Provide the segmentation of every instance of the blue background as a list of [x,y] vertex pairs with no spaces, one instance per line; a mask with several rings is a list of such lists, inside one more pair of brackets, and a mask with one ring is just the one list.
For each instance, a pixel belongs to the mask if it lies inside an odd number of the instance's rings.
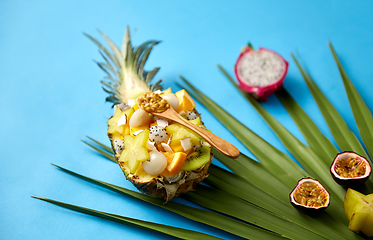
[[[83,35],[83,31],[101,40],[97,29],[104,31],[116,44],[120,44],[127,24],[131,29],[135,46],[149,39],[162,40],[161,44],[155,47],[146,66],[148,70],[158,66],[162,68],[155,78],[163,80],[163,86],[177,91],[180,73],[234,116],[280,150],[289,153],[256,112],[216,68],[218,62],[233,75],[233,67],[241,48],[249,41],[256,47],[262,46],[276,51],[284,56],[290,63],[289,71],[284,86],[317,124],[325,135],[333,139],[297,68],[289,56],[292,51],[298,53],[319,86],[343,116],[354,133],[358,134],[340,76],[327,44],[331,40],[347,72],[370,109],[373,109],[372,89],[373,29],[372,1],[191,1],[49,1],[37,0],[21,1],[0,0],[0,148],[0,239],[7,239],[154,239],[164,239],[163,235],[63,209],[31,198],[33,194],[95,209],[141,219],[196,230],[232,240],[233,236],[130,198],[124,197],[65,174],[49,164],[54,163],[85,175],[134,190],[133,186],[126,181],[119,167],[95,153],[80,141],[87,135],[106,143],[107,120],[112,114],[111,104],[104,102],[106,95],[99,82],[105,74],[91,60],[101,60],[97,47]],[[275,96],[271,96],[264,105],[279,121],[304,142],[303,138],[293,122]],[[243,152],[252,156],[209,112],[200,105],[196,108],[202,113],[204,122],[215,133],[236,145]]]

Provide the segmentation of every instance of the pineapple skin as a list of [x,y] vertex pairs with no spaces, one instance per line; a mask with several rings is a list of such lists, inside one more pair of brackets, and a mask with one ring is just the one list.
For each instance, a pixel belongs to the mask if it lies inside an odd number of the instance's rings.
[[[103,90],[110,95],[105,99],[114,105],[123,104],[128,105],[130,101],[135,99],[141,94],[147,92],[152,92],[163,89],[160,85],[162,79],[151,85],[153,78],[159,70],[157,67],[150,71],[145,71],[144,66],[153,47],[159,43],[159,41],[148,41],[135,48],[131,42],[131,38],[129,28],[127,27],[122,44],[121,48],[114,44],[104,33],[100,32],[109,47],[107,48],[90,35],[86,34],[99,48],[104,60],[103,62],[97,62],[98,66],[107,74],[104,80],[100,81],[103,85]],[[204,179],[208,176],[208,168],[210,165],[213,157],[210,151],[210,161],[199,168],[195,170],[182,172],[183,176],[175,178],[171,181],[171,178],[163,176],[152,176],[143,174],[139,177],[136,173],[131,174],[128,167],[122,163],[118,163],[124,173],[125,177],[137,188],[143,193],[162,198],[167,202],[174,197],[192,190]],[[114,140],[119,138],[121,135],[108,133],[111,143],[115,158],[117,162],[120,155],[115,151]],[[164,93],[171,93],[171,89],[166,89]],[[196,113],[200,118],[200,113]],[[202,122],[200,126],[204,126]]]
[[208,169],[211,163],[214,155],[210,152],[210,161],[199,168],[195,170],[191,171],[182,171],[183,177],[177,181],[171,183],[167,181],[167,178],[163,176],[156,176],[150,179],[145,179],[139,178],[136,174],[131,174],[127,166],[123,163],[118,162],[118,154],[116,154],[114,146],[114,140],[111,134],[108,134],[109,138],[111,142],[115,160],[117,161],[119,166],[122,170],[127,180],[131,182],[141,193],[159,198],[161,198],[167,202],[173,198],[194,190],[195,190],[196,186],[208,176]]

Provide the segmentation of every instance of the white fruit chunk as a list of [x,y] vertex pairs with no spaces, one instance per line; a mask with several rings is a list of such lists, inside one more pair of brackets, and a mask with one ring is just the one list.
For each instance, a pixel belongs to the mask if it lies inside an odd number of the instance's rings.
[[123,115],[118,121],[118,127],[122,126],[123,125],[127,124],[127,116],[128,115],[124,114]]
[[140,108],[134,112],[129,121],[129,126],[132,127],[136,127],[140,126],[144,124],[148,121],[149,117],[149,113],[148,113],[144,110],[141,108]]
[[170,152],[173,153],[174,152],[170,146],[170,145],[165,143],[161,143],[162,146],[166,152]]
[[182,148],[183,146],[184,151],[185,151],[189,150],[192,146],[191,145],[191,137],[188,137],[180,140],[181,144]]
[[129,99],[127,104],[131,107],[133,107],[136,103],[135,99]]
[[150,175],[157,175],[163,172],[165,169],[167,165],[167,160],[165,155],[157,151],[150,151],[149,154],[150,159],[142,163],[143,168],[147,174],[148,173]]
[[152,151],[157,151],[157,147],[156,149],[155,144],[154,142],[147,141],[147,148]]
[[157,125],[161,128],[166,128],[169,124],[168,120],[166,119],[161,118],[157,117],[154,117],[154,119],[157,123]]
[[168,101],[168,102],[172,108],[176,110],[179,106],[179,101],[177,97],[173,94],[164,94],[166,95],[161,95],[162,98]]

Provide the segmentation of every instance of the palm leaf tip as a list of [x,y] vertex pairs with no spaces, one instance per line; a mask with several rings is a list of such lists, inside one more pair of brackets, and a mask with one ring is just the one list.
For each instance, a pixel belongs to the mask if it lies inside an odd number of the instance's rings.
[[183,239],[220,239],[222,238],[215,237],[210,235],[195,231],[166,225],[154,223],[137,219],[127,217],[123,216],[95,210],[58,201],[50,199],[37,196],[31,196],[32,198],[44,201],[64,208],[83,213],[98,217],[103,218],[123,224],[138,227],[163,234]]

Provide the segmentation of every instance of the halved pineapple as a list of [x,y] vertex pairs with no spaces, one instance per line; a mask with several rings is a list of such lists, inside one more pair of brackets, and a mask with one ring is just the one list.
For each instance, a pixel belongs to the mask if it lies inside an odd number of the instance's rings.
[[[148,92],[159,92],[179,114],[195,122],[203,128],[204,124],[200,120],[200,115],[195,109],[195,102],[184,89],[172,95],[171,88],[161,92],[160,80],[151,86],[150,82],[160,68],[156,68],[149,72],[144,70],[144,66],[153,47],[159,41],[148,41],[136,48],[132,46],[130,38],[129,29],[127,28],[121,50],[108,38],[102,33],[113,53],[109,51],[95,39],[89,36],[100,48],[104,52],[103,56],[106,62],[97,64],[107,73],[106,79],[110,81],[101,81],[104,89],[110,96],[105,99],[113,103],[115,111],[113,116],[108,121],[108,134],[114,153],[115,158],[128,180],[143,193],[160,197],[168,201],[174,197],[187,192],[191,190],[206,177],[212,159],[211,146],[192,131],[180,125],[164,119],[158,119],[147,113],[141,112],[137,105],[137,98],[142,94]],[[195,167],[186,171],[181,170],[183,165],[192,162]],[[206,147],[210,150],[205,152]],[[204,152],[200,150],[203,146]]]

